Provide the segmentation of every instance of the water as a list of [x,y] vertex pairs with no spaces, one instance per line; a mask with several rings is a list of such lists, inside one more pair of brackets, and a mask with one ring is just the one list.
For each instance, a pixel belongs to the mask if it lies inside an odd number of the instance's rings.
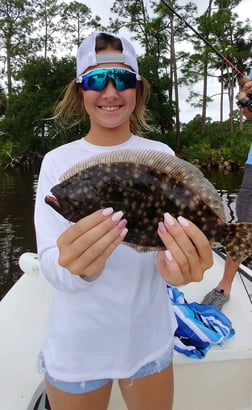
[[18,259],[23,252],[36,251],[35,236],[33,222],[34,205],[37,175],[30,171],[26,170],[13,169],[6,171],[0,170],[0,300],[22,274],[18,265]]
[[226,218],[227,222],[236,222],[237,218],[235,206],[236,206],[236,200],[237,194],[241,184],[243,175],[243,171],[236,171],[234,172],[222,170],[220,171],[215,169],[213,170],[203,170],[204,175],[210,180],[215,187],[219,193],[223,203]]
[[[0,300],[22,274],[18,265],[19,256],[24,252],[36,252],[36,247],[33,220],[35,194],[38,175],[35,171],[15,169],[6,171],[0,170]],[[206,177],[212,181],[222,198],[227,219],[229,222],[236,221],[235,204],[237,193],[242,180],[242,172],[232,172],[226,173],[222,171],[204,171]]]

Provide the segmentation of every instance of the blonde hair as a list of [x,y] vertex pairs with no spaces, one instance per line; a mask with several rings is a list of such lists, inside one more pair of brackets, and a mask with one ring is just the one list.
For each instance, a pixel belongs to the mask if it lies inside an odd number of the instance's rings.
[[[86,120],[87,118],[87,113],[85,108],[82,90],[82,84],[76,83],[76,80],[72,80],[68,86],[67,86],[62,100],[57,103],[54,110],[54,117],[60,124],[63,128],[70,128]],[[151,128],[147,123],[147,115],[146,104],[149,98],[150,88],[148,81],[142,76],[136,89],[136,105],[134,111],[130,116],[130,129],[133,134],[140,134],[140,128],[150,130]],[[122,45],[120,39],[104,33],[101,33],[96,39],[96,52],[110,48],[114,50],[122,51]]]

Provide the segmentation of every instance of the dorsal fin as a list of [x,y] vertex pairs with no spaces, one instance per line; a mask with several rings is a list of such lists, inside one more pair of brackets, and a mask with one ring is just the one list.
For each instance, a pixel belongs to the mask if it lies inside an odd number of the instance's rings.
[[220,196],[210,181],[206,179],[201,171],[193,165],[186,161],[165,152],[153,150],[128,150],[115,150],[93,156],[86,160],[78,163],[63,174],[60,181],[64,181],[78,173],[101,164],[120,163],[126,163],[141,164],[153,168],[166,174],[197,194],[199,194],[205,203],[212,208],[223,221],[225,220],[225,216]]

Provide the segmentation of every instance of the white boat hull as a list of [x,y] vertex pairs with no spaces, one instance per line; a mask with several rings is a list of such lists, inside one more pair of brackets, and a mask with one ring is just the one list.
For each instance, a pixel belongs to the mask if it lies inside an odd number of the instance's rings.
[[[236,332],[235,336],[225,342],[223,347],[215,347],[211,348],[204,359],[200,360],[191,359],[175,351],[174,365],[175,387],[174,410],[192,409],[197,410],[252,410],[252,305],[247,293],[252,294],[252,284],[247,282],[247,291],[238,273],[234,282],[230,301],[224,306],[223,311],[230,319]],[[20,260],[21,269],[27,272],[17,282],[0,303],[0,326],[1,330],[0,345],[0,361],[1,365],[0,380],[0,399],[5,410],[34,410],[34,406],[44,389],[43,380],[43,375],[37,371],[37,358],[43,338],[45,322],[52,293],[52,288],[40,274],[38,261],[35,254],[28,253],[23,255]],[[222,275],[224,264],[221,258],[214,254],[215,261],[214,266],[207,272],[202,282],[190,284],[182,288],[188,302],[194,301],[200,302],[205,293],[217,284],[218,278]],[[125,405],[122,400],[117,384],[114,383],[112,397],[109,410],[126,410]]]

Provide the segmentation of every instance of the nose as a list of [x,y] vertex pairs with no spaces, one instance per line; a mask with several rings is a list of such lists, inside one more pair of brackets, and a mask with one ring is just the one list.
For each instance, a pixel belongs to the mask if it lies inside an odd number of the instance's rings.
[[111,97],[115,98],[118,94],[118,92],[112,80],[110,79],[109,79],[107,84],[104,90],[103,91],[103,97],[106,98],[111,98]]

